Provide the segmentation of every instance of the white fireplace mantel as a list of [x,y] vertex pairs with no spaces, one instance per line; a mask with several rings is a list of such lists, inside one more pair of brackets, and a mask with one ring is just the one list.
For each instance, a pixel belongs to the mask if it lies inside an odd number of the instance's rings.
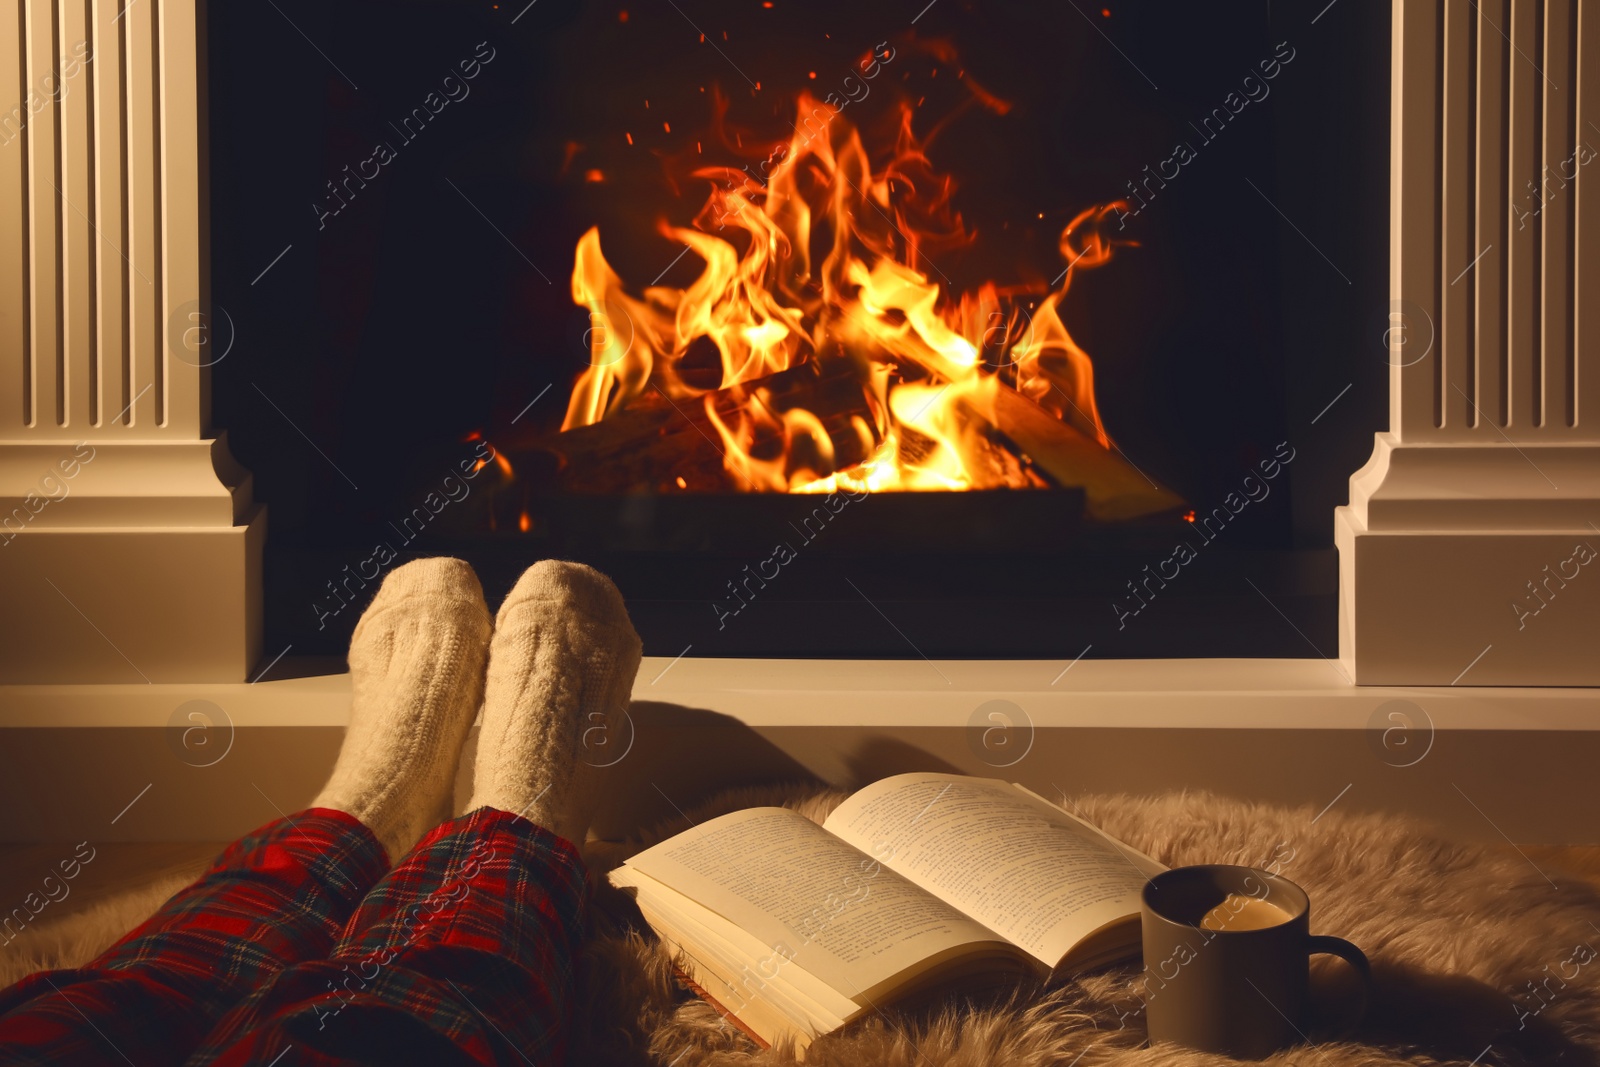
[[[1332,797],[1343,780],[1356,804],[1404,807],[1463,797],[1490,823],[1525,840],[1595,840],[1600,828],[1579,826],[1600,734],[1599,693],[1600,679],[1600,563],[1576,562],[1579,544],[1600,547],[1600,176],[1587,154],[1600,147],[1600,11],[1569,0],[1393,0],[1391,422],[1333,520],[1341,558],[1340,661],[1078,663],[1060,684],[1034,681],[1027,664],[943,665],[961,684],[946,693],[904,673],[927,664],[868,663],[827,665],[684,660],[647,666],[635,698],[714,711],[767,737],[797,767],[844,782],[864,759],[889,768],[909,752],[945,752],[967,770],[996,765],[972,752],[973,715],[989,699],[1007,699],[1035,718],[1042,748],[1017,774],[1031,782],[1044,764],[1080,770],[1079,788],[1212,787],[1278,801]],[[30,773],[12,777],[0,839],[85,832],[110,791],[134,801],[97,833],[137,837],[229,836],[274,814],[266,805],[301,803],[331,759],[349,702],[343,674],[278,668],[258,685],[264,512],[210,421],[202,0],[0,0],[0,92],[23,91],[17,107],[0,95],[0,629],[0,745]],[[194,699],[231,715],[241,743],[213,773],[184,748]],[[1414,775],[1380,747],[1411,708],[1432,716],[1439,747]],[[645,684],[658,667],[671,683]]]
[[209,426],[210,341],[201,14],[193,0],[0,1],[0,221],[0,587],[7,609],[0,646],[0,682],[93,683],[244,680],[260,655],[260,579],[265,513],[252,502],[250,480]]
[[1350,505],[1336,510],[1335,539],[1341,554],[1340,656],[1357,684],[1600,685],[1600,11],[1568,0],[1483,0],[1474,4],[1394,0],[1391,120],[1391,204],[1390,431],[1379,435],[1372,458],[1351,480]]

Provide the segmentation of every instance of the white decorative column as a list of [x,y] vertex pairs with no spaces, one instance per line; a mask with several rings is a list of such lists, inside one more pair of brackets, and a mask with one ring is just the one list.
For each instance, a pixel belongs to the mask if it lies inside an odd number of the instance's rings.
[[259,654],[261,557],[265,512],[251,501],[250,480],[208,428],[208,368],[232,327],[209,322],[202,9],[192,0],[0,0],[0,602],[0,682],[236,681],[244,678]]
[[1394,0],[1391,153],[1391,420],[1367,465],[1351,478],[1350,504],[1336,513],[1336,542],[1341,553],[1340,656],[1356,683],[1402,685],[1600,685],[1600,5],[1572,0]]

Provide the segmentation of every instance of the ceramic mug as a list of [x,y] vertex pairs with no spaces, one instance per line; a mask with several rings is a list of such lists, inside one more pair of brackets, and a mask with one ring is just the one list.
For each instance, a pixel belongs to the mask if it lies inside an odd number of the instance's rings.
[[[1367,997],[1371,992],[1371,965],[1358,947],[1340,938],[1309,934],[1310,901],[1305,891],[1289,880],[1261,869],[1228,865],[1198,865],[1171,869],[1150,879],[1142,893],[1142,937],[1146,976],[1146,1018],[1150,1040],[1243,1058],[1259,1058],[1304,1039],[1309,1001],[1309,956],[1329,952],[1347,961],[1360,974]],[[1277,918],[1253,902],[1272,906],[1284,917],[1273,925],[1257,925]],[[1218,929],[1201,926],[1209,913]],[[1229,925],[1229,908],[1242,919]]]

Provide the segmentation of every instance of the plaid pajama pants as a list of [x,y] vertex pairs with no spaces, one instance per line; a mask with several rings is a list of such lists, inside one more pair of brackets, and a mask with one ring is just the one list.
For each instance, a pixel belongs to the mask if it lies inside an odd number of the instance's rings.
[[331,809],[311,809],[271,823],[226,848],[207,872],[97,959],[81,968],[35,974],[0,993],[0,1062],[9,1065],[157,1065],[510,1064],[548,1065],[561,1062],[586,892],[582,863],[571,844],[519,816],[484,807],[434,829],[390,872],[379,842],[356,818]]

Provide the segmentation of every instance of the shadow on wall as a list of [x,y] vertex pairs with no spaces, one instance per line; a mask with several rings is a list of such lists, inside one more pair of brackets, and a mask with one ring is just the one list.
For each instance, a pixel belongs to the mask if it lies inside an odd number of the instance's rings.
[[602,768],[602,805],[591,830],[594,836],[615,841],[664,822],[686,818],[699,804],[725,790],[750,786],[768,787],[788,783],[853,790],[884,777],[914,771],[969,772],[901,739],[878,736],[861,737],[856,729],[841,731],[829,762],[844,769],[826,781],[759,732],[729,715],[667,703],[644,701],[630,705],[631,735],[617,739],[616,750],[595,760],[615,760]]

